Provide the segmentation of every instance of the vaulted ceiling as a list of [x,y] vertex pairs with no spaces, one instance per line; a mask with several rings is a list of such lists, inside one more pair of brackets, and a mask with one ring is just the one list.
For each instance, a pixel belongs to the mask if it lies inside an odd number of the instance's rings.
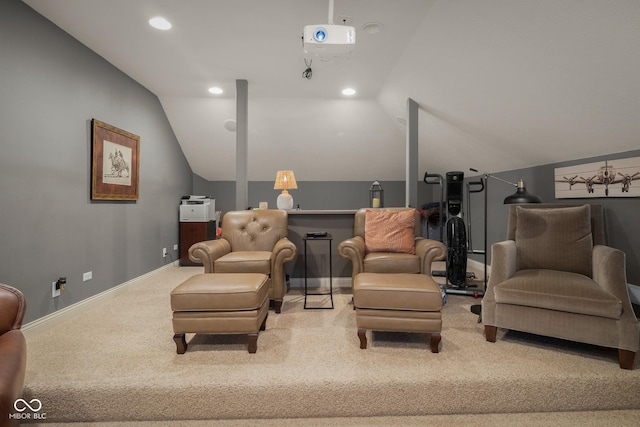
[[[474,169],[495,172],[639,149],[640,136],[640,1],[624,0],[335,0],[333,15],[336,25],[345,17],[357,30],[356,47],[349,59],[335,62],[312,61],[312,79],[303,78],[302,30],[305,25],[328,23],[329,0],[22,0],[37,11],[155,94],[159,99],[193,172],[208,180],[235,180],[235,133],[224,128],[226,121],[235,119],[235,79],[247,79],[249,94],[249,180],[273,180],[278,169],[294,169],[299,181],[348,180],[405,180],[405,123],[407,98],[419,103],[419,174]],[[159,31],[147,25],[149,19],[160,14],[174,24],[170,31]],[[373,34],[362,30],[364,23],[383,23],[383,31]],[[224,89],[223,95],[212,95],[206,90],[214,85]],[[358,92],[349,98],[340,93],[347,86]]]

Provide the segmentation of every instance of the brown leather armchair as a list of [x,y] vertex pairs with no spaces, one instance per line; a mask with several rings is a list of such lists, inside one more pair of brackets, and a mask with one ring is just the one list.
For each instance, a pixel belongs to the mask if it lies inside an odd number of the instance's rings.
[[280,313],[283,299],[286,289],[285,277],[283,265],[297,256],[297,247],[287,238],[288,230],[288,217],[285,210],[246,210],[228,212],[224,215],[222,223],[222,234],[220,239],[201,242],[192,245],[189,250],[189,258],[194,262],[203,263],[206,273],[260,273],[268,275],[269,298],[274,302],[275,313]]
[[618,349],[620,368],[632,370],[636,353],[640,345],[640,324],[634,314],[628,293],[625,266],[625,255],[622,251],[606,246],[602,205],[585,205],[549,204],[545,205],[511,205],[509,213],[507,241],[492,244],[492,268],[486,292],[482,301],[482,317],[487,341],[495,342],[498,327]]
[[[431,262],[445,259],[447,251],[446,246],[441,242],[420,237],[422,232],[419,212],[412,208],[362,208],[357,211],[354,218],[354,236],[340,243],[338,249],[339,255],[352,261],[352,284],[357,274],[364,272],[379,273],[418,273],[431,275]],[[370,230],[371,224],[367,228],[367,211],[370,218],[377,213],[388,216],[375,224],[376,229],[383,230],[383,233],[375,233],[381,240],[394,241],[393,237],[385,238],[384,233],[392,234],[401,226],[408,228],[413,226],[413,230],[407,230],[410,239],[404,249],[386,250],[385,245],[374,247],[367,242],[366,235],[370,236],[377,230]],[[393,213],[404,214],[405,219],[413,215],[413,220],[403,225],[396,222],[393,218]]]
[[[25,337],[20,329],[22,325],[26,304],[22,292],[8,285],[0,284],[0,427],[12,425],[9,414],[16,412],[13,407],[15,401],[22,396],[26,369],[27,353]],[[18,424],[17,419],[14,424]]]

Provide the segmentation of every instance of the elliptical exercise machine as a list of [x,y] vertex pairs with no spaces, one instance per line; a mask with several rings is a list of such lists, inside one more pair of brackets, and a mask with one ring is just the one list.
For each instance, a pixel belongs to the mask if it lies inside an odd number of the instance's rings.
[[452,285],[459,288],[466,286],[467,272],[467,242],[466,229],[462,215],[462,205],[464,172],[455,171],[446,173],[447,202],[446,202],[448,217],[446,224],[446,242],[447,248],[446,271],[447,285]]
[[[467,253],[480,253],[484,251],[470,250],[471,224],[469,224],[469,236],[463,217],[464,173],[460,171],[446,172],[446,183],[443,176],[425,173],[423,181],[427,184],[437,184],[441,186],[440,204],[441,210],[446,206],[447,218],[443,228],[446,233],[441,233],[441,240],[447,247],[446,271],[440,271],[436,270],[432,272],[433,276],[446,278],[445,289],[447,293],[470,295],[478,297],[483,295],[483,291],[479,291],[477,284],[469,284],[467,279],[476,279],[475,273],[467,271]],[[471,182],[467,184],[469,193],[481,192],[485,189],[483,185],[479,190],[470,188],[482,183]],[[444,190],[446,186],[446,205],[444,199]]]

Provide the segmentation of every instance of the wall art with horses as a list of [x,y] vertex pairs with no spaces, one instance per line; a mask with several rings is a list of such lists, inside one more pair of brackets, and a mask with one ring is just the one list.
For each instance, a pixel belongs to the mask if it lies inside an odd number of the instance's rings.
[[92,119],[92,170],[91,199],[96,200],[137,200],[139,196],[139,163],[140,137],[98,120]]

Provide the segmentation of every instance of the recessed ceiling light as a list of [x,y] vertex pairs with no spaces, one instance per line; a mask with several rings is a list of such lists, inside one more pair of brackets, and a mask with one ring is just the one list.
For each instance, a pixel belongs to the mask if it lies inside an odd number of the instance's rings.
[[362,30],[367,33],[372,34],[378,33],[384,30],[384,25],[378,22],[370,22],[368,23],[367,23],[362,26]]
[[223,93],[223,89],[222,89],[218,87],[212,87],[208,89],[209,93],[218,95]]
[[355,95],[356,92],[355,89],[351,88],[347,88],[342,91],[343,96],[344,95],[349,96]]
[[160,30],[168,30],[172,28],[172,24],[166,19],[162,17],[158,16],[150,19],[149,24],[153,27]]

